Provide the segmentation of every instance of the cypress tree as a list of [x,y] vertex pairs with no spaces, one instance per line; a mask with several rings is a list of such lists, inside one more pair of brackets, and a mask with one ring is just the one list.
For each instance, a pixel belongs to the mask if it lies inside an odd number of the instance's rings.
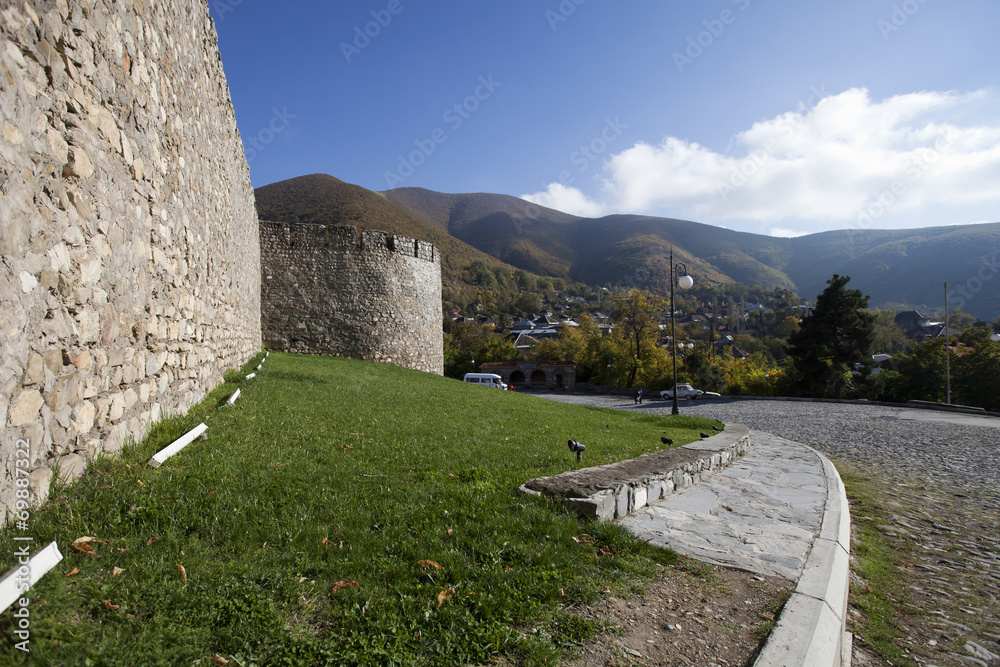
[[861,291],[845,289],[850,277],[835,274],[822,294],[818,296],[814,311],[802,320],[798,331],[788,337],[787,351],[792,360],[795,372],[795,386],[802,395],[841,398],[844,385],[857,364],[862,364],[861,375],[866,379],[872,367],[871,352],[875,336],[874,322],[876,316],[868,310],[869,297],[862,295]]

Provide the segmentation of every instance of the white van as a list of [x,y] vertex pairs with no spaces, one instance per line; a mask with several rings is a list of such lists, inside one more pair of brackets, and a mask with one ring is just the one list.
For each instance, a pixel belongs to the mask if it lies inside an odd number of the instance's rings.
[[470,383],[504,390],[508,389],[508,385],[504,383],[499,375],[482,373],[467,373],[464,377],[463,382]]

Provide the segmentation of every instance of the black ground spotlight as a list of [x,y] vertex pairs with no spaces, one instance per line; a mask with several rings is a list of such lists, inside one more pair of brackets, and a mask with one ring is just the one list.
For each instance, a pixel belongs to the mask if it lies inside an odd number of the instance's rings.
[[586,446],[582,444],[575,440],[568,440],[568,447],[571,451],[576,453],[578,462],[582,462],[582,453],[586,450]]

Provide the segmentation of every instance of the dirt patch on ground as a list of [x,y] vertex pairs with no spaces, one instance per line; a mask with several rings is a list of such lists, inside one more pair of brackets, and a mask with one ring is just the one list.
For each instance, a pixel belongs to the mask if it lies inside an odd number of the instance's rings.
[[683,558],[675,565],[664,567],[662,575],[647,585],[645,594],[626,598],[608,595],[598,602],[567,610],[574,614],[595,620],[607,629],[602,635],[578,648],[577,657],[564,663],[570,667],[639,666],[670,666],[728,667],[750,665],[777,615],[778,608],[793,590],[795,584],[783,579],[707,565],[692,559]]

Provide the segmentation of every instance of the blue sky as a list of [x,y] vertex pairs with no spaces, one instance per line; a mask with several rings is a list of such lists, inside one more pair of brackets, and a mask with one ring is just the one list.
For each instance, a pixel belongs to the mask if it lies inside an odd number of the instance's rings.
[[306,174],[326,173],[373,190],[413,185],[443,192],[491,192],[518,196],[579,215],[634,213],[683,218],[755,233],[789,235],[833,229],[919,227],[1000,220],[1000,42],[996,38],[1000,6],[995,0],[843,0],[836,2],[721,0],[694,3],[665,0],[507,0],[503,1],[353,0],[349,2],[208,0],[255,187]]

